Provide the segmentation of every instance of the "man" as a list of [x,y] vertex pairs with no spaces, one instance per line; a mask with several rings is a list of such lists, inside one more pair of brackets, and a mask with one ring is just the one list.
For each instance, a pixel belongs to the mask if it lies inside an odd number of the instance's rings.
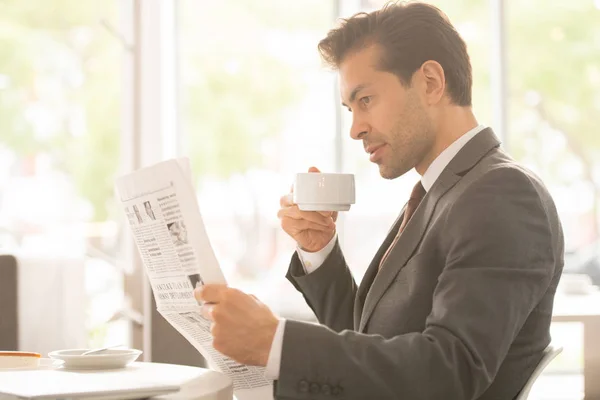
[[550,339],[549,330],[554,296],[563,265],[563,234],[553,201],[542,182],[505,153],[491,129],[478,125],[471,108],[471,67],[465,44],[446,17],[433,6],[419,3],[392,4],[376,12],[354,16],[329,33],[318,46],[325,60],[339,70],[342,101],[352,114],[351,138],[361,140],[372,162],[379,166],[381,176],[391,180],[414,168],[422,177],[357,288],[335,236],[335,214],[303,212],[282,197],[281,227],[298,242],[287,276],[315,312],[321,325],[279,320],[261,302],[237,290],[210,284],[196,294],[199,300],[212,303],[204,312],[213,321],[214,347],[240,362],[266,366],[268,375],[276,379],[274,394],[278,399],[302,399],[338,396],[348,399],[515,399],[538,363]]

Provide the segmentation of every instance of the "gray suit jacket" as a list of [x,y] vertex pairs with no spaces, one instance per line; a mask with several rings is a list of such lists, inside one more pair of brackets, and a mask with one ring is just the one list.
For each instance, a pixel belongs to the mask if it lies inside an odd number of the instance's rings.
[[369,267],[359,288],[355,283],[338,244],[322,266],[308,276],[295,253],[286,278],[302,293],[320,321],[320,325],[288,320],[285,327],[279,380],[275,383],[274,394],[277,399],[380,399],[509,400],[515,398],[536,366],[550,340],[549,328],[555,291],[562,271],[564,238],[555,206],[545,186],[536,176],[519,165],[498,147],[500,143],[490,129],[485,129],[467,143],[445,169],[422,201],[378,273],[378,264],[398,230],[402,216],[394,225]]

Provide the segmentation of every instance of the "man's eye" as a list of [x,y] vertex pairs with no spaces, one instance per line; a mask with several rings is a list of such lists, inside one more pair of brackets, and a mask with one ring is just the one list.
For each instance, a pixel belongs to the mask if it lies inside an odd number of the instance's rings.
[[369,104],[371,100],[371,96],[364,96],[366,97],[362,97],[360,100],[361,103],[366,106],[367,105]]

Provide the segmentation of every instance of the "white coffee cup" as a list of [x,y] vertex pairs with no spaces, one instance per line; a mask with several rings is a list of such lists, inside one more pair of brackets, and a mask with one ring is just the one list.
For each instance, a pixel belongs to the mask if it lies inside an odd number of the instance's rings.
[[295,178],[293,192],[293,202],[298,205],[299,209],[305,211],[348,211],[353,203],[355,205],[355,182],[353,174],[328,173],[298,173]]

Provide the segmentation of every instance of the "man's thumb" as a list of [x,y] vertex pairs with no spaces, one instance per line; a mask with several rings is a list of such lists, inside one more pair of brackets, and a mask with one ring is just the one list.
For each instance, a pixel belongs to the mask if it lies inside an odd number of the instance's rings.
[[320,172],[319,169],[313,166],[314,167],[310,167],[308,171],[310,173],[318,173]]

